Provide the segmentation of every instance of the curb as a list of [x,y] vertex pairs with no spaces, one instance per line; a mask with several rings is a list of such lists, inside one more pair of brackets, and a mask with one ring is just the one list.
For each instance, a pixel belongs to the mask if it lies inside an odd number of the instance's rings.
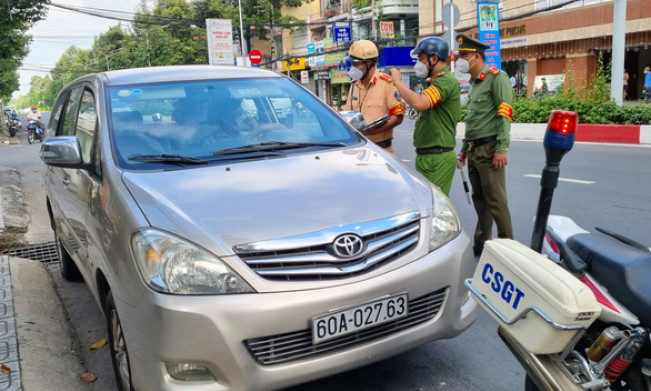
[[[614,143],[621,144],[646,145],[651,144],[651,125],[621,125],[609,124],[605,125],[597,124],[578,124],[575,141],[580,142]],[[512,123],[510,132],[511,140],[543,140],[547,125],[546,123]],[[457,124],[457,133],[456,137],[463,139],[465,136],[465,123],[461,122]]]

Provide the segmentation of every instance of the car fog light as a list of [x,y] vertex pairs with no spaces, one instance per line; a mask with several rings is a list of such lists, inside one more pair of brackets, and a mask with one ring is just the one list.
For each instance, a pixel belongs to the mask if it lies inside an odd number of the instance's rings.
[[166,368],[169,374],[173,379],[183,381],[216,381],[216,378],[212,374],[208,368],[200,364],[192,363],[179,363],[165,362]]

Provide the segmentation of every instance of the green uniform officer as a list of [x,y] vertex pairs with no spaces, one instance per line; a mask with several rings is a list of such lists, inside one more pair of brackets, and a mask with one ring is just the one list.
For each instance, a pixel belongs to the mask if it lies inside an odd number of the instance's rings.
[[488,46],[478,41],[458,34],[459,47],[458,52],[457,71],[471,74],[471,88],[469,94],[468,112],[466,120],[466,132],[459,157],[461,165],[468,161],[468,174],[473,189],[472,196],[478,220],[474,236],[474,254],[479,255],[483,249],[484,242],[491,238],[493,222],[497,225],[498,238],[513,238],[513,231],[507,197],[505,177],[505,167],[508,161],[508,153],[510,141],[510,129],[512,117],[512,88],[507,74],[496,69],[489,68],[485,62],[484,51]]
[[415,165],[416,169],[438,187],[448,196],[449,194],[457,162],[457,158],[454,149],[456,142],[456,128],[460,115],[460,90],[458,81],[451,73],[446,63],[449,52],[449,46],[443,39],[436,37],[429,37],[420,41],[410,54],[412,58],[417,59],[414,69],[417,77],[428,79],[429,87],[420,93],[413,91],[402,82],[402,77],[399,71],[394,68],[390,71],[394,85],[405,101],[421,113],[416,123],[413,138],[413,143],[417,153]]

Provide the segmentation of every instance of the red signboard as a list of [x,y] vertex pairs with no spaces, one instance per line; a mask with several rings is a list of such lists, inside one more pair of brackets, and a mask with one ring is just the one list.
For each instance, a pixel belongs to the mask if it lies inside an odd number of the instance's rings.
[[249,55],[249,58],[252,64],[257,64],[261,63],[262,59],[262,55],[260,51],[256,49],[255,49],[251,51]]

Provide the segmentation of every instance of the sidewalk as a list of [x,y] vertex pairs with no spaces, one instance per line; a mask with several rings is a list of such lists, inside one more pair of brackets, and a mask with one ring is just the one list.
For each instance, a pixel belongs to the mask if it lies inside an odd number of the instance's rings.
[[13,319],[8,317],[0,322],[14,323],[7,329],[13,332],[14,336],[5,336],[1,341],[14,348],[8,362],[2,362],[11,369],[9,387],[2,387],[3,382],[0,378],[0,389],[33,391],[46,390],[89,390],[89,385],[84,384],[80,377],[85,371],[80,362],[76,344],[71,336],[69,322],[50,273],[43,263],[4,255],[0,259],[0,266],[4,271],[8,267],[3,280],[9,288],[5,287],[7,308],[10,308],[13,295]]

